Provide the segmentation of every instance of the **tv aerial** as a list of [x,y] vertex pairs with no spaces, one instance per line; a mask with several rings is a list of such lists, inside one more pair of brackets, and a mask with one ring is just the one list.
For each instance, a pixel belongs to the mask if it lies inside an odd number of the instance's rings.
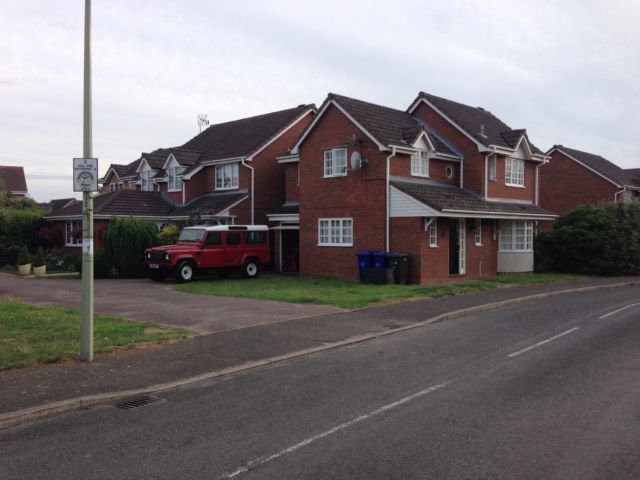
[[203,129],[208,127],[209,125],[208,115],[206,113],[202,113],[198,115],[197,120],[200,132],[201,133]]

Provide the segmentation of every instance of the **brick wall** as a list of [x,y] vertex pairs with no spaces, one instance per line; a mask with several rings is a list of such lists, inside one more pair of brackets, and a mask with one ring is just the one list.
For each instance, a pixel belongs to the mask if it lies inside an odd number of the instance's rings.
[[284,165],[285,169],[285,201],[298,201],[300,196],[298,181],[298,175],[299,163],[289,163]]
[[[540,205],[554,213],[561,215],[581,204],[596,204],[607,201],[613,201],[615,193],[620,190],[614,185],[556,150],[552,153],[550,163],[540,168]],[[552,222],[544,222],[546,227],[550,226]]]
[[[459,163],[444,161],[437,159],[429,159],[429,179],[447,182],[458,185],[459,183]],[[396,158],[392,159],[390,167],[390,174],[396,176],[412,177],[417,179],[426,177],[414,176],[411,175],[411,158],[407,155],[398,155]],[[447,167],[450,167],[452,171],[452,175],[447,178]]]
[[[300,148],[300,272],[306,275],[324,275],[356,280],[358,271],[356,252],[360,250],[384,250],[385,232],[385,199],[386,155],[337,109],[331,105]],[[354,133],[363,143],[358,148],[369,162],[367,166],[357,171],[348,170],[345,177],[323,178],[324,170],[323,153],[325,149],[346,146],[348,159],[354,149],[350,140]],[[353,247],[332,247],[318,246],[318,218],[353,218]]]
[[505,184],[505,175],[506,161],[504,156],[498,156],[496,163],[496,180],[488,180],[488,197],[493,198],[502,198],[524,200],[535,202],[535,194],[536,168],[537,162],[525,161],[524,182],[524,188],[516,186],[510,186]]

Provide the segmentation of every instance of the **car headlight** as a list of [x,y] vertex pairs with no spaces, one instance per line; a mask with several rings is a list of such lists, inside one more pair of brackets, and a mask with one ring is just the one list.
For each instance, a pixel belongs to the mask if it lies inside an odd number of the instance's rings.
[[147,259],[150,259],[151,258],[151,254],[150,252],[146,252],[145,256],[146,256]]
[[170,260],[170,253],[166,253],[165,256],[165,260],[168,261]]

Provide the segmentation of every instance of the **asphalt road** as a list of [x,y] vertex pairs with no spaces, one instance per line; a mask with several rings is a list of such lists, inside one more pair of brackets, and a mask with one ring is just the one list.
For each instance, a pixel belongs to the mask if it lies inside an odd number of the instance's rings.
[[107,406],[0,432],[0,479],[146,479],[150,478],[241,479],[640,479],[640,286],[623,288],[562,296],[445,322],[221,380],[159,395],[162,401],[129,411]]

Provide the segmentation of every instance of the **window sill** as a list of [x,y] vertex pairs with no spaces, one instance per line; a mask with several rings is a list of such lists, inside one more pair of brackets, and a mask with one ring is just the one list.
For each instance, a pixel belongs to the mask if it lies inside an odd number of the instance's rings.
[[505,186],[509,187],[522,188],[522,189],[526,188],[525,185],[514,184],[506,183],[505,181]]
[[411,173],[411,176],[416,177],[426,178],[430,178],[430,175],[428,174],[421,174]]
[[344,247],[348,248],[353,247],[353,244],[317,244],[318,247]]
[[347,175],[345,172],[344,174],[326,175],[323,176],[323,178],[331,178],[342,177],[346,177]]
[[217,187],[216,186],[215,191],[221,191],[236,190],[240,187],[236,186],[233,186],[235,187],[225,187],[227,188],[221,187]]
[[432,248],[438,248],[438,245],[431,245],[430,243],[429,247]]

